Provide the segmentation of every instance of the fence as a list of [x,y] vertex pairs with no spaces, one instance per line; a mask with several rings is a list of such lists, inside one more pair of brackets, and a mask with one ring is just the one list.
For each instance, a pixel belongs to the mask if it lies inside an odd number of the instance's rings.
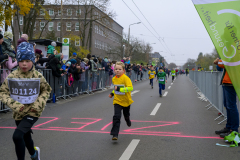
[[[69,98],[74,97],[80,94],[94,94],[93,91],[104,90],[111,87],[112,87],[112,79],[114,75],[109,75],[109,73],[102,70],[98,70],[97,72],[87,71],[81,74],[80,75],[80,80],[75,82],[75,79],[71,85],[68,84],[68,77],[69,76],[65,75],[61,77],[56,77],[52,75],[52,70],[50,69],[44,69],[38,71],[42,73],[46,80],[48,82],[52,89],[49,100],[50,102],[52,99],[54,93],[55,95],[57,100],[61,99],[65,99]],[[131,72],[127,72],[126,75],[131,79],[132,83],[142,80],[144,80],[148,79],[148,72],[146,71],[142,71],[142,74],[138,74],[138,73],[132,70]],[[1,102],[0,103],[0,112],[5,111],[9,111],[10,109],[5,105]],[[0,69],[0,73],[5,72],[5,70],[4,69]],[[0,79],[3,78],[1,73],[0,75]]]
[[[212,72],[194,71],[190,71],[189,77],[196,90],[198,94],[201,98],[199,98],[203,101],[207,101],[210,103],[206,106],[205,106],[208,110],[213,107],[220,113],[218,117],[214,119],[216,120],[215,121],[221,117],[224,117],[224,119],[217,124],[220,124],[227,120],[227,115],[225,107],[224,109],[223,96],[223,90],[221,85],[220,85],[223,72]],[[238,98],[237,99],[238,111],[240,108],[240,104]]]

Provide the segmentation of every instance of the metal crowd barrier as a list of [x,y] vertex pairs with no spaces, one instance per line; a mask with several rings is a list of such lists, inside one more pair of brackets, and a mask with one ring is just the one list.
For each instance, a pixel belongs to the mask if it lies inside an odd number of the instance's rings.
[[[49,101],[51,101],[53,97],[53,94],[55,94],[56,99],[65,99],[70,98],[76,96],[80,94],[87,94],[94,93],[94,91],[103,90],[104,90],[113,86],[112,83],[112,79],[114,75],[109,75],[109,72],[107,72],[103,70],[99,70],[95,72],[87,70],[81,74],[80,75],[80,80],[76,81],[75,79],[70,87],[68,84],[68,75],[64,75],[61,77],[56,77],[52,75],[52,70],[50,69],[40,69],[42,70],[37,70],[42,73],[46,80],[52,88],[52,91],[50,95]],[[130,72],[126,72],[126,75],[131,79],[132,83],[139,82],[137,81],[149,79],[148,78],[148,71],[149,70],[138,73],[132,70]],[[7,106],[0,102],[1,106],[0,107],[0,112],[3,111],[8,111],[10,110]],[[0,79],[2,78],[3,74],[7,69],[0,69],[1,73],[0,75]]]
[[[226,110],[224,106],[223,99],[223,90],[221,85],[220,85],[223,72],[214,72],[194,71],[190,71],[189,76],[190,80],[194,86],[198,94],[201,98],[199,98],[203,101],[207,101],[210,103],[206,106],[205,106],[207,109],[208,110],[213,107],[220,113],[218,117],[214,119],[216,120],[215,121],[221,117],[225,117],[224,118],[221,122],[217,123],[220,124],[225,121],[227,120],[227,115]],[[237,99],[238,111],[240,108],[240,104],[238,98]]]

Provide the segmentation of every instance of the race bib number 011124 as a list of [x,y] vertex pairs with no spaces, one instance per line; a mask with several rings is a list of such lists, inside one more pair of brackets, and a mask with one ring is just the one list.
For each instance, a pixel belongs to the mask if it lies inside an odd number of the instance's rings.
[[12,98],[16,101],[17,101],[23,104],[30,104],[35,102],[38,97],[40,90],[40,79],[8,79],[8,82],[10,94],[11,98]]

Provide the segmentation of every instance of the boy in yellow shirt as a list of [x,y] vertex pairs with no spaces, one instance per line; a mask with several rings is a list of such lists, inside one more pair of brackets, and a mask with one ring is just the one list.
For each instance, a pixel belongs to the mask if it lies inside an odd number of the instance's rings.
[[132,83],[129,77],[124,74],[125,70],[125,66],[124,63],[120,62],[117,62],[115,66],[114,71],[116,75],[117,76],[113,77],[112,82],[114,85],[114,89],[110,95],[109,93],[109,98],[112,98],[114,95],[113,106],[114,104],[114,109],[113,124],[110,135],[114,135],[113,136],[112,140],[117,140],[118,138],[119,131],[120,127],[121,111],[122,110],[123,110],[123,114],[126,122],[129,127],[131,126],[130,115],[130,105],[134,102],[131,97],[131,92],[133,89]]
[[151,69],[148,73],[150,81],[150,84],[152,87],[153,90],[153,80],[156,74],[156,72],[155,72],[153,67],[151,67]]

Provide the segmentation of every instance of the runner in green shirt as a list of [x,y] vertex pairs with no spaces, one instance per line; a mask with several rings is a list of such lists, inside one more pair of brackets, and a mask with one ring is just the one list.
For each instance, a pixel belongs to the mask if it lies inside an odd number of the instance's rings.
[[159,96],[162,97],[162,90],[165,90],[165,81],[167,84],[167,77],[165,72],[163,72],[162,66],[161,68],[160,66],[159,71],[157,75],[157,80],[155,80],[159,82]]
[[172,82],[173,82],[176,74],[176,70],[175,72],[174,67],[171,71],[172,78]]

